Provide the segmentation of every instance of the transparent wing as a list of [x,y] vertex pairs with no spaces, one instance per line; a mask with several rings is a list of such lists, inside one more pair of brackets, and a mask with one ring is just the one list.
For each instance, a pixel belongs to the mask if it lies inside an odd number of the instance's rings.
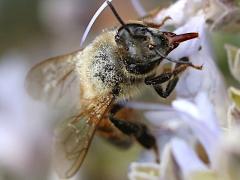
[[92,101],[88,107],[84,108],[84,110],[80,112],[80,114],[67,120],[57,128],[56,134],[56,138],[54,148],[54,162],[57,172],[61,178],[68,178],[74,175],[80,167],[84,159],[87,152],[95,131],[100,121],[108,110],[113,100],[112,96],[102,98],[98,98]]
[[[38,64],[31,69],[28,74],[26,80],[26,88],[28,92],[34,99],[43,100],[50,102],[54,104],[58,101],[61,101],[66,96],[70,95],[72,96],[79,92],[79,88],[80,78],[75,69],[76,67],[76,63],[79,59],[78,60],[78,55],[81,51],[77,51],[72,53],[65,55],[52,58],[46,60]],[[67,99],[72,99],[68,97]]]

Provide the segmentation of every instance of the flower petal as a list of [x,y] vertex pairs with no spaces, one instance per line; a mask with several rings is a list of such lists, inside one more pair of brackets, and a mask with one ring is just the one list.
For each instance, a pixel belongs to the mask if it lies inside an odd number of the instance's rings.
[[143,163],[133,162],[132,164],[131,162],[130,169],[128,175],[129,179],[132,180],[147,180],[149,179],[154,180],[158,180],[160,176],[160,165],[155,163]]
[[225,46],[226,52],[227,50],[228,63],[230,71],[233,77],[240,82],[240,49],[234,46],[227,44]]
[[[204,112],[205,111],[196,113],[195,111],[198,110],[197,107],[189,102],[185,102],[185,100],[177,100],[173,102],[173,107],[177,110],[179,110],[179,115],[182,120],[187,124],[188,124],[191,129],[196,137],[197,137],[205,149],[211,161],[215,152],[216,145],[219,140],[219,136],[220,136],[218,127],[211,127],[216,123],[211,123],[210,125],[206,122],[210,121],[214,121],[216,119],[211,119],[207,118],[204,120],[201,119],[201,113],[206,113]],[[190,110],[193,109],[193,112]]]
[[221,180],[235,180],[239,179],[240,175],[240,170],[239,172],[240,166],[240,148],[239,143],[240,133],[239,127],[235,129],[232,129],[230,134],[223,140],[221,142],[217,149],[217,151],[215,154],[215,161],[213,161],[213,166],[216,171],[218,174]]
[[185,177],[192,173],[202,171],[207,171],[208,169],[206,165],[200,160],[196,153],[187,143],[180,139],[176,139],[178,138],[171,140],[171,144],[173,155],[175,158],[181,170]]
[[240,90],[233,87],[230,87],[229,90],[229,94],[234,103],[237,107],[238,108],[240,109]]
[[172,150],[173,150],[170,144],[169,144],[165,146],[164,151],[162,155],[162,159],[161,168],[160,173],[161,171],[161,179],[166,180],[183,180],[182,177],[182,173],[180,168],[173,154]]

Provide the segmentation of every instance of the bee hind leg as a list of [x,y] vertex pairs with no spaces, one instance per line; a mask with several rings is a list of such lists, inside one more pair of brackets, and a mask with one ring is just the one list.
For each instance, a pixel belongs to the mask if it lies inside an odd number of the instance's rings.
[[145,124],[141,123],[131,122],[124,120],[119,119],[115,117],[115,115],[119,110],[123,108],[123,106],[119,105],[115,105],[117,106],[113,106],[112,110],[110,111],[109,118],[110,120],[114,125],[116,127],[122,132],[127,135],[132,136],[145,148],[148,149],[152,149],[156,155],[156,161],[159,162],[159,154],[157,145],[155,137],[149,132],[149,130]]

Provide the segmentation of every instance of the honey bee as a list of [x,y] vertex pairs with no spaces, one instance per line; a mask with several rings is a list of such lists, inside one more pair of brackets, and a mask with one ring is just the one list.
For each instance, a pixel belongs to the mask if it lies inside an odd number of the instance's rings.
[[[137,122],[120,119],[116,114],[125,107],[118,104],[119,101],[128,99],[134,97],[139,90],[144,86],[152,86],[161,97],[166,98],[174,89],[178,81],[180,74],[188,67],[192,67],[199,70],[203,66],[195,66],[185,58],[178,60],[173,60],[165,57],[182,42],[188,40],[198,37],[198,33],[189,33],[178,35],[171,32],[164,32],[156,28],[156,24],[143,22],[125,23],[120,17],[110,2],[107,3],[120,23],[121,27],[105,31],[93,40],[94,41],[83,49],[64,55],[48,59],[32,68],[29,72],[26,79],[26,86],[27,90],[32,97],[39,100],[52,101],[58,103],[73,90],[77,90],[77,95],[70,100],[77,101],[78,111],[60,124],[56,131],[56,139],[54,145],[54,154],[57,173],[64,178],[68,178],[74,175],[80,167],[85,157],[96,130],[100,134],[118,142],[125,142],[123,137],[132,137],[144,147],[158,152],[155,138],[144,124]],[[173,70],[156,75],[156,70],[163,60],[169,61],[176,64]],[[166,88],[161,87],[163,83],[167,83]]]

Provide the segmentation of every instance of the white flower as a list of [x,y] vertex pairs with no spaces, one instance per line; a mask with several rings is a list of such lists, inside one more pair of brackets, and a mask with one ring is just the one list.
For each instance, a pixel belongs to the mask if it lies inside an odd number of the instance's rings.
[[195,16],[198,11],[202,8],[203,1],[201,0],[180,0],[175,3],[171,5],[171,6],[160,11],[154,19],[154,21],[158,22],[162,22],[163,19],[168,16],[172,18],[172,19],[166,22],[166,25],[173,25],[176,27],[178,27],[186,23],[191,17]]
[[232,129],[228,131],[224,131],[220,126],[212,104],[206,92],[201,92],[194,98],[190,100],[180,98],[172,102],[172,108],[162,108],[161,110],[152,110],[145,113],[146,116],[149,120],[157,129],[155,129],[154,133],[157,138],[161,156],[161,163],[159,164],[141,162],[133,163],[131,166],[129,174],[130,179],[135,180],[142,179],[179,180],[201,180],[205,179],[218,180],[236,180],[239,176],[240,160],[239,132],[239,128]]
[[[229,103],[227,92],[222,76],[218,69],[215,62],[214,55],[213,56],[210,40],[209,42],[210,36],[209,27],[206,23],[206,19],[204,11],[199,7],[204,7],[198,3],[201,1],[187,1],[181,0],[176,3],[181,4],[178,6],[184,10],[176,12],[187,13],[186,9],[191,9],[192,5],[196,10],[195,15],[194,13],[190,16],[182,14],[187,17],[186,21],[181,21],[181,23],[174,23],[177,29],[174,32],[178,34],[189,32],[198,32],[200,38],[189,41],[182,43],[173,51],[168,56],[174,59],[178,59],[182,57],[189,57],[189,60],[194,64],[203,65],[203,69],[200,71],[194,70],[196,69],[188,68],[181,76],[179,82],[176,88],[177,97],[180,97],[190,99],[195,97],[198,93],[205,92],[208,94],[209,98],[214,106],[215,110],[217,114],[218,118],[223,126],[226,126],[227,122],[226,123],[227,116],[226,116]],[[157,18],[166,16],[166,14],[160,12],[157,17]],[[173,5],[169,9],[174,6],[175,11],[178,8]],[[180,18],[176,14],[176,18]],[[173,21],[174,22],[174,17],[172,17]]]
[[[173,108],[167,112],[155,111],[146,112],[146,116],[155,127],[161,127],[154,131],[155,135],[157,138],[161,156],[161,163],[159,166],[159,174],[158,179],[174,179],[180,176],[184,179],[186,179],[197,172],[206,172],[211,171],[211,164],[214,159],[215,154],[220,137],[221,131],[215,114],[213,110],[213,107],[206,93],[199,93],[192,102],[182,99],[180,99],[173,101]],[[145,171],[139,167],[143,164],[140,162],[138,163],[133,163],[135,168],[131,168],[129,175],[136,177],[138,177],[138,172],[143,176],[147,176],[150,171],[156,171],[156,165],[150,164],[145,164],[145,169],[149,168],[149,171]],[[203,161],[209,161],[210,165],[207,166]],[[169,133],[166,133],[167,129]]]
[[[173,19],[167,22],[165,28],[169,25],[173,25],[178,28],[174,31],[177,34],[189,32],[198,32],[200,38],[183,43],[177,48],[169,54],[169,58],[177,59],[183,57],[188,57],[193,64],[199,65],[203,64],[203,70],[199,71],[189,68],[181,75],[180,80],[176,88],[176,100],[172,102],[173,109],[154,111],[149,111],[145,113],[147,118],[155,126],[154,132],[157,139],[162,160],[159,169],[159,179],[189,179],[197,177],[208,177],[212,176],[213,170],[212,164],[215,160],[215,153],[221,138],[222,132],[219,124],[227,126],[227,120],[228,97],[224,82],[220,73],[216,65],[209,40],[210,33],[209,31],[210,27],[206,22],[206,13],[202,9],[207,7],[200,1],[196,1],[180,0],[168,8],[162,11],[156,16],[155,21],[160,22],[165,16],[169,16]],[[152,159],[145,153],[140,160]],[[135,174],[144,173],[136,168],[135,168]],[[141,166],[140,162],[134,166]],[[150,164],[150,168],[155,169]]]
[[[233,179],[237,177],[237,170],[232,173],[228,170],[234,166],[234,162],[230,157],[239,157],[233,155],[233,146],[229,145],[230,150],[225,150],[221,151],[221,145],[225,142],[222,137],[224,133],[222,126],[227,126],[227,110],[229,106],[229,101],[225,85],[222,77],[216,65],[211,46],[210,37],[212,30],[235,30],[239,28],[239,8],[236,2],[216,0],[211,1],[207,0],[179,0],[171,6],[160,11],[153,21],[160,23],[165,17],[170,16],[172,20],[167,21],[162,28],[165,29],[170,25],[176,28],[175,33],[178,34],[189,32],[198,32],[200,38],[183,43],[168,55],[173,59],[178,59],[182,57],[188,57],[193,64],[198,65],[203,64],[203,70],[199,71],[189,68],[181,75],[180,80],[176,88],[176,99],[172,103],[172,109],[152,110],[145,113],[146,117],[156,127],[153,131],[157,139],[161,156],[161,163],[159,166],[159,174],[158,179],[184,179],[224,179]],[[226,46],[230,63],[231,71],[237,79],[238,77],[238,65],[239,54],[237,49],[230,46]],[[134,173],[136,178],[140,172],[141,177],[147,177],[150,171],[156,171],[156,166],[152,164],[145,164],[150,170],[147,172],[137,168],[131,169],[130,174]],[[152,161],[154,157],[150,157],[146,151],[141,158],[139,163],[135,163],[134,167],[141,167],[141,161]],[[229,158],[221,159],[224,153],[229,153]],[[231,112],[236,112],[236,106],[232,107]],[[218,162],[224,162],[223,166],[218,166]],[[235,174],[228,178],[226,174]],[[216,154],[221,154],[217,158]],[[236,163],[237,168],[239,162]],[[227,167],[225,171],[223,167]],[[225,173],[223,177],[220,176]]]
[[180,0],[175,3],[169,7],[159,12],[154,20],[157,22],[161,22],[165,17],[169,16],[173,19],[165,24],[168,25],[172,25],[178,27],[184,24],[189,21],[193,17],[202,14],[205,22],[208,26],[209,30],[214,31],[218,30],[231,31],[237,31],[240,29],[240,25],[239,21],[240,17],[240,9],[238,3],[231,0],[230,1],[214,0]]

